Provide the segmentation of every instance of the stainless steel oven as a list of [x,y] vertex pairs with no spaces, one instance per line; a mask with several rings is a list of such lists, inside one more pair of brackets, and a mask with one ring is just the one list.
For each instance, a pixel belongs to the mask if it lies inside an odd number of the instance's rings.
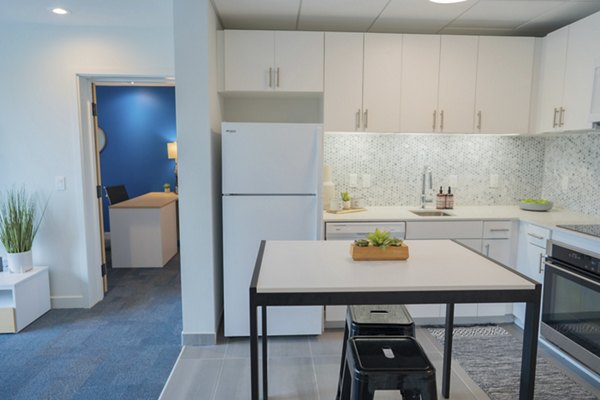
[[546,339],[566,352],[600,376],[600,255],[559,242],[549,240],[547,246],[547,256],[545,260],[545,274],[544,278],[541,333]]

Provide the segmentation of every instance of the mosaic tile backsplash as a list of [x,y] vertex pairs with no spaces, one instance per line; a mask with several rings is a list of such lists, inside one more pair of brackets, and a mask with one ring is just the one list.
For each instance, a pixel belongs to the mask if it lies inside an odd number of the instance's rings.
[[[600,135],[568,135],[557,137],[530,136],[443,135],[367,134],[326,133],[325,138],[324,155],[325,163],[331,167],[336,192],[349,191],[352,196],[362,198],[366,206],[418,206],[420,202],[423,169],[426,165],[432,169],[434,193],[442,185],[445,192],[451,183],[456,205],[511,205],[523,198],[549,198],[558,206],[589,214],[599,214],[591,199],[599,195],[600,171]],[[357,186],[350,186],[350,174],[357,174]],[[370,175],[370,187],[364,187],[363,174]],[[493,175],[497,175],[497,185],[491,185]],[[566,178],[567,190],[562,190]]]
[[545,148],[544,171],[544,179],[542,197],[550,199],[565,208],[596,216],[600,215],[600,134],[571,134],[547,139]]

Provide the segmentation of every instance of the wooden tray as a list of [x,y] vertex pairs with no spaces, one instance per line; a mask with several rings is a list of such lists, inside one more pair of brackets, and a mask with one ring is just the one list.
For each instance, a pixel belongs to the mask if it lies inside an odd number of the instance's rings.
[[390,246],[384,249],[370,245],[367,247],[360,247],[352,243],[350,249],[350,253],[354,261],[381,260],[405,260],[409,258],[409,250],[407,245],[403,243],[401,246]]
[[358,212],[367,211],[367,209],[365,208],[352,208],[348,209],[332,210],[327,210],[328,213],[339,214],[353,213]]

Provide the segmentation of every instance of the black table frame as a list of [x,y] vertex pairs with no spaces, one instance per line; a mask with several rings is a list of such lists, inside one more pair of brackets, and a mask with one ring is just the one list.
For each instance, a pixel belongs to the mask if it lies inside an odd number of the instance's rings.
[[[488,290],[434,291],[378,291],[342,292],[260,293],[256,291],[266,243],[263,239],[261,243],[250,287],[250,346],[251,368],[251,400],[259,400],[258,308],[261,307],[262,323],[262,333],[267,332],[267,306],[351,305],[394,304],[446,304],[445,336],[442,375],[442,396],[449,399],[453,326],[454,322],[454,305],[460,303],[526,303],[523,342],[519,400],[533,400],[538,342],[541,295],[541,284],[512,269],[482,255],[484,257],[507,269],[534,284],[534,290],[504,290],[500,289]],[[263,399],[268,399],[268,369],[267,334],[262,334],[262,371]]]

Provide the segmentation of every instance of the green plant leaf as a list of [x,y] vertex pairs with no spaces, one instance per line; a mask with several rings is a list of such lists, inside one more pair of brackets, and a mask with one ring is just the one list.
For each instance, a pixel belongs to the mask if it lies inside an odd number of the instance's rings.
[[24,188],[18,190],[13,188],[7,191],[6,194],[0,194],[0,240],[8,253],[16,253],[25,252],[31,250],[33,241],[34,240],[48,205],[47,201],[38,219],[37,217],[37,203],[34,198],[27,193]]

